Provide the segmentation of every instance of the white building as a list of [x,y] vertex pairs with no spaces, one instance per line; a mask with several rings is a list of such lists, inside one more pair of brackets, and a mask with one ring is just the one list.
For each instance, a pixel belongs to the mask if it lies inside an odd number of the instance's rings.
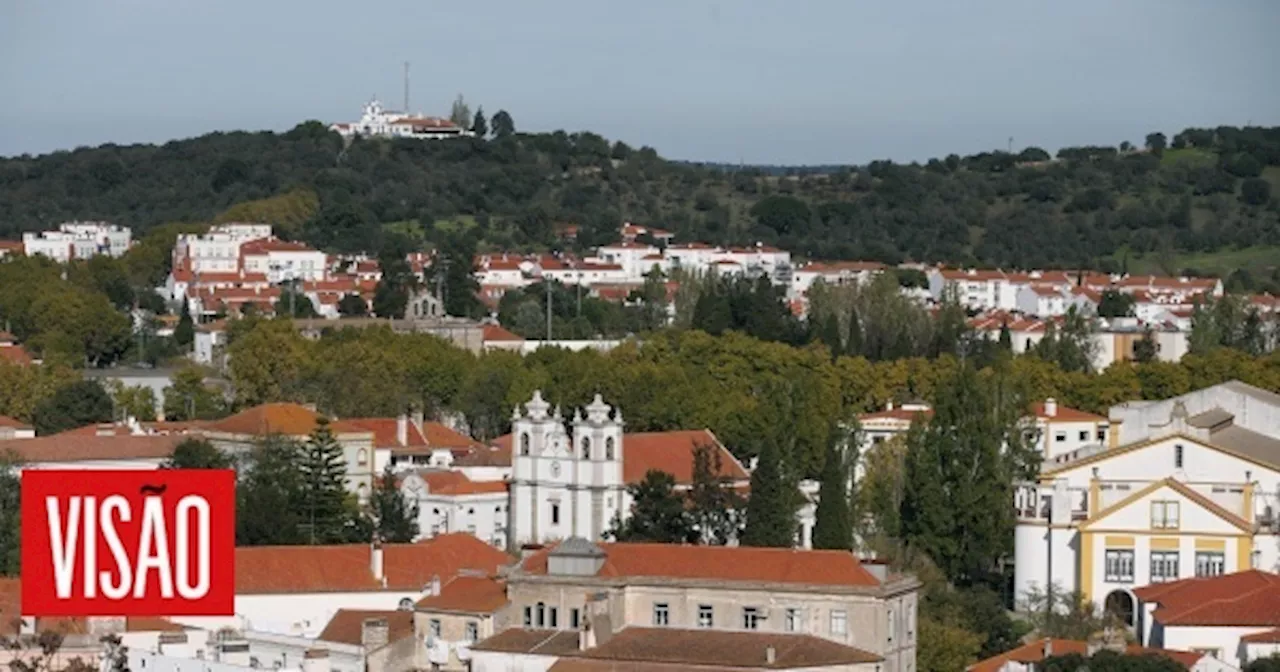
[[1066,294],[1056,288],[1034,285],[1025,285],[1018,288],[1016,294],[1016,309],[1026,315],[1044,317],[1060,316],[1066,314],[1069,305],[1074,305],[1074,301],[1069,300]]
[[173,251],[173,268],[184,268],[193,272],[210,273],[231,273],[240,269],[240,248],[242,244],[254,240],[271,238],[273,234],[271,224],[228,223],[213,226],[205,234],[182,234],[177,237]]
[[461,470],[436,469],[411,471],[403,474],[400,480],[400,492],[417,507],[419,535],[423,539],[456,532],[464,532],[485,541],[498,548],[506,548],[508,543],[507,528],[509,496],[507,483],[503,480],[473,481]]
[[1108,418],[1059,405],[1055,399],[1050,398],[1040,403],[1033,404],[1030,416],[1026,419],[1025,430],[1033,431],[1031,446],[1047,460],[1061,455],[1075,452],[1090,446],[1107,446],[1110,424]]
[[294,280],[316,281],[325,279],[327,271],[327,257],[323,252],[312,249],[302,243],[272,239],[260,239],[241,244],[240,251],[242,269],[247,273],[265,274],[271,284]]
[[72,222],[62,224],[54,231],[23,233],[24,252],[27,256],[42,255],[62,264],[74,259],[86,259],[97,255],[122,256],[131,246],[131,230],[127,227],[101,222]]
[[461,128],[446,119],[384,109],[382,103],[375,99],[364,106],[360,120],[352,123],[334,123],[329,129],[345,137],[369,137],[435,139],[458,137],[470,137],[474,135],[470,130]]
[[793,271],[790,292],[793,297],[803,296],[810,289],[814,282],[820,279],[826,284],[835,286],[862,285],[867,283],[886,268],[884,264],[877,262],[851,261],[836,261],[832,262],[813,262],[797,268]]
[[1280,396],[1234,381],[1164,401],[1127,403],[1111,408],[1109,442],[1104,446],[1088,446],[1052,457],[1043,464],[1038,484],[1016,488],[1015,590],[1019,600],[1030,590],[1043,590],[1048,576],[1061,590],[1076,591],[1135,624],[1135,586],[1256,569],[1275,571],[1280,564]]
[[633,242],[624,242],[600,247],[597,252],[598,259],[606,264],[620,266],[624,275],[619,279],[610,281],[618,282],[635,281],[640,280],[656,266],[660,267],[660,263],[651,258],[655,255],[661,255],[662,250],[654,246]]
[[1254,660],[1280,655],[1280,575],[1258,570],[1249,570],[1221,576],[1187,579],[1170,583],[1153,584],[1134,590],[1139,600],[1140,638],[1150,646],[1165,646],[1202,652],[1239,670]]

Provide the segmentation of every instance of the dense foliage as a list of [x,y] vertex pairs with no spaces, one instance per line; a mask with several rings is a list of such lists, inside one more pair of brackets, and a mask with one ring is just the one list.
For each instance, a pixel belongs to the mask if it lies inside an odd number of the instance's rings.
[[424,142],[410,139],[345,141],[315,121],[282,133],[218,133],[160,145],[105,146],[0,160],[0,238],[74,219],[102,219],[132,226],[141,234],[168,222],[209,221],[235,204],[274,197],[282,202],[229,216],[269,218],[285,233],[336,250],[377,250],[385,229],[397,229],[437,242],[459,228],[476,228],[485,246],[503,248],[556,245],[559,223],[578,224],[578,245],[594,245],[615,238],[618,221],[629,219],[673,229],[681,239],[733,244],[772,243],[809,257],[966,262],[1025,267],[1124,266],[1116,251],[1160,255],[1280,244],[1280,223],[1273,194],[1280,164],[1280,128],[1187,129],[1170,140],[1152,133],[1143,149],[1107,147],[1064,148],[1054,157],[1034,146],[1015,154],[998,151],[905,165],[884,161],[783,174],[752,168],[729,169],[667,162],[649,148],[637,150],[592,133],[515,133],[505,111],[491,118],[492,137]]

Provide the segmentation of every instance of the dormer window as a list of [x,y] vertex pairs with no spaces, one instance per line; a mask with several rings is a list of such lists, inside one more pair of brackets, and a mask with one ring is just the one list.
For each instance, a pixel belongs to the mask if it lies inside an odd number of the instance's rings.
[[531,440],[529,435],[527,432],[520,435],[520,454],[527,457],[530,453],[530,446]]

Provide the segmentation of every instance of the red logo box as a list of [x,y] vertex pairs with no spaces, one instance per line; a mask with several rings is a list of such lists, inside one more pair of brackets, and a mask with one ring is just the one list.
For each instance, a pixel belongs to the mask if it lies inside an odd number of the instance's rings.
[[22,577],[22,614],[29,616],[225,616],[234,615],[235,525],[235,471],[227,470],[25,470],[21,478]]

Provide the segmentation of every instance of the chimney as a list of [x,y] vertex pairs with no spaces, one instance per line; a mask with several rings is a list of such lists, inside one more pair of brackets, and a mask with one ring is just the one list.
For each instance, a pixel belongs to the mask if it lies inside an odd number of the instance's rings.
[[414,426],[421,435],[423,433],[424,419],[424,415],[423,410],[419,407],[415,407],[412,411],[411,420]]
[[890,399],[886,404],[885,410],[890,411],[894,410],[894,403],[892,399]]
[[361,635],[361,644],[368,652],[386,645],[389,639],[389,628],[387,620],[383,618],[370,618],[363,621]]
[[432,577],[429,590],[431,596],[439,596],[441,592],[441,580],[438,574]]
[[884,583],[887,579],[887,566],[883,560],[864,560],[860,563],[869,573],[881,583]]
[[376,539],[372,542],[371,549],[371,571],[373,578],[377,581],[385,582],[384,565],[384,558],[382,544],[380,539]]
[[1045,400],[1044,405],[1044,412],[1046,416],[1051,418],[1056,417],[1057,411],[1057,406],[1056,399],[1050,397]]
[[397,442],[399,446],[407,446],[408,440],[408,417],[405,413],[401,413],[397,418],[396,431]]
[[777,656],[775,647],[770,645],[766,649],[766,662],[768,665],[772,665],[776,663]]
[[1048,638],[1043,640],[1043,658],[1047,659],[1053,656],[1053,644],[1052,639]]
[[301,667],[301,672],[330,672],[329,650],[325,649],[312,648],[305,652]]

